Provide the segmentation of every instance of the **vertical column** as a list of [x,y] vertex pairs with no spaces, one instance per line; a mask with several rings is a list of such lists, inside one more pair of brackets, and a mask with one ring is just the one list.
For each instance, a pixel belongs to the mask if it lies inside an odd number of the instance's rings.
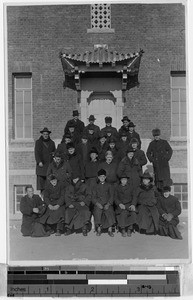
[[87,118],[88,104],[87,100],[92,92],[93,91],[81,91],[80,107],[81,117],[81,119],[86,125],[88,121]]
[[122,124],[121,120],[123,116],[123,108],[124,104],[122,100],[122,90],[114,90],[116,91],[111,91],[111,92],[114,96],[116,99],[116,104],[115,102],[116,110],[116,128],[119,129],[122,125]]

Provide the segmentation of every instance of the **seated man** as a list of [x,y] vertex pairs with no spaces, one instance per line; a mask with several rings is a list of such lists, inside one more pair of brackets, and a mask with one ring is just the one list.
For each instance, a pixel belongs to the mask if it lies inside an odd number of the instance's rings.
[[144,231],[147,234],[155,234],[158,232],[159,214],[156,204],[157,204],[157,192],[155,187],[152,183],[153,179],[149,173],[145,172],[141,177],[141,184],[140,186],[136,191],[135,197],[136,195],[135,203],[137,200],[137,208],[138,212],[137,219],[137,224],[140,230]]
[[60,236],[63,230],[64,216],[65,212],[65,208],[64,204],[65,202],[64,193],[64,189],[62,183],[59,183],[55,175],[52,174],[49,176],[49,180],[46,187],[44,196],[44,200],[47,205],[47,209],[45,214],[40,218],[40,222],[44,224],[48,224],[50,228],[51,233],[53,233],[53,231],[56,231],[55,236]]
[[168,236],[174,239],[182,239],[181,233],[179,231],[177,227],[179,223],[179,219],[178,217],[181,213],[181,208],[180,203],[176,197],[172,195],[170,195],[171,188],[169,186],[165,186],[162,190],[162,193],[158,199],[157,207],[160,215],[159,220],[159,229],[158,234],[162,236]]
[[67,188],[65,194],[66,211],[65,212],[65,224],[66,230],[65,235],[67,235],[71,234],[72,230],[77,230],[81,229],[82,231],[83,236],[87,236],[87,233],[89,229],[91,213],[89,209],[90,204],[91,196],[88,192],[88,190],[86,184],[82,183],[79,177],[72,179],[72,183]]
[[112,231],[112,227],[115,223],[115,217],[113,207],[113,194],[114,196],[113,188],[111,184],[106,182],[106,171],[102,169],[101,168],[98,172],[98,178],[99,182],[97,183],[96,184],[93,190],[93,198],[92,198],[94,206],[94,211],[93,213],[94,217],[94,221],[97,233],[95,234],[98,236],[102,235],[101,234],[102,229],[107,229],[108,231],[109,236],[113,237],[114,235]]
[[129,184],[129,180],[126,175],[125,177],[124,174],[120,179],[120,184],[116,187],[115,194],[116,212],[116,217],[118,225],[123,237],[126,237],[126,235],[130,237],[133,230],[133,226],[136,222],[136,215],[135,208],[136,204],[133,197],[133,191],[131,185]]
[[[21,231],[24,237],[25,236],[32,236],[33,234],[33,226],[35,222],[39,222],[39,218],[44,210],[45,204],[42,200],[39,195],[34,195],[34,190],[32,186],[26,186],[25,191],[26,191],[26,195],[21,199],[20,206],[20,210],[22,214],[22,220]],[[42,226],[42,231],[41,236],[49,236],[49,234],[45,232],[44,228]]]

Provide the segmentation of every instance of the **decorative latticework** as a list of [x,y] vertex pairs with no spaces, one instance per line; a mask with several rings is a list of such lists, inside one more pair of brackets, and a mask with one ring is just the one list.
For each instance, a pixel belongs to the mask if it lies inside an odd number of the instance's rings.
[[91,7],[91,28],[94,29],[110,29],[111,27],[111,8],[110,4],[92,4]]

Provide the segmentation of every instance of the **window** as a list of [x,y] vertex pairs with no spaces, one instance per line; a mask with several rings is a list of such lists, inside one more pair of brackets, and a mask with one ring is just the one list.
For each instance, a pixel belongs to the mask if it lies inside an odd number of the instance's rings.
[[14,105],[15,111],[14,109],[15,115],[15,138],[18,139],[25,139],[32,138],[32,80],[31,75],[27,76],[21,76],[18,75],[14,76]]
[[14,188],[14,213],[16,213],[20,212],[20,203],[21,199],[26,193],[25,194],[25,189],[26,185],[15,185]]
[[100,29],[104,29],[111,28],[111,8],[110,4],[95,4],[91,5],[91,28]]
[[181,204],[182,209],[187,210],[188,208],[188,189],[187,184],[174,184],[174,196],[176,196],[180,202]]
[[171,108],[172,116],[171,120],[172,124],[172,137],[186,137],[187,133],[186,109],[186,81],[185,72],[172,72],[171,75],[171,98],[172,104]]

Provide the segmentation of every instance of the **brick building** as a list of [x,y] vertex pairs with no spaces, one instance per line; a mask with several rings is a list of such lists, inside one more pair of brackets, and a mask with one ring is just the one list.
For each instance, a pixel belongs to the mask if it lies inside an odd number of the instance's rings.
[[92,113],[97,117],[96,123],[102,127],[105,115],[113,115],[113,125],[120,129],[122,116],[127,115],[136,125],[136,131],[140,133],[142,140],[142,149],[146,150],[148,144],[152,137],[151,130],[156,127],[161,128],[162,136],[168,140],[174,151],[170,164],[172,177],[174,183],[173,192],[178,196],[182,203],[183,210],[187,212],[187,146],[186,85],[185,40],[185,6],[179,3],[157,4],[115,4],[99,4],[11,6],[6,6],[7,36],[8,108],[7,112],[9,156],[9,202],[10,214],[12,218],[19,218],[19,202],[26,184],[32,184],[36,187],[34,148],[34,142],[40,135],[39,131],[46,126],[52,131],[51,138],[55,140],[56,144],[61,140],[66,122],[72,117],[72,110],[77,109],[81,113],[80,117],[86,124],[88,116]]

